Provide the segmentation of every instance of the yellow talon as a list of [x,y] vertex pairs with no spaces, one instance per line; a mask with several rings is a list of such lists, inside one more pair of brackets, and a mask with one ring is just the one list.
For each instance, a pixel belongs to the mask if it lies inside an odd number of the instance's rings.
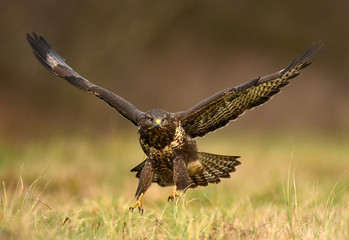
[[168,196],[168,201],[173,200],[174,200],[180,196],[180,194],[178,194],[176,190],[177,190],[177,189],[176,185],[175,185],[173,190],[169,197]]
[[129,208],[129,212],[130,211],[134,212],[133,211],[138,205],[138,209],[141,214],[143,214],[143,210],[142,201],[143,193],[142,193],[135,204]]

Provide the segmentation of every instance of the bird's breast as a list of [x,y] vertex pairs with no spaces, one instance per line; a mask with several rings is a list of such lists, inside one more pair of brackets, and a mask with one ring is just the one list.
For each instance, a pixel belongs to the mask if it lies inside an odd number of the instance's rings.
[[186,143],[186,137],[184,129],[180,125],[173,131],[162,131],[159,129],[155,129],[152,131],[139,131],[139,140],[143,150],[147,155],[155,160],[158,159],[167,159],[172,158],[174,152],[180,150],[182,146]]

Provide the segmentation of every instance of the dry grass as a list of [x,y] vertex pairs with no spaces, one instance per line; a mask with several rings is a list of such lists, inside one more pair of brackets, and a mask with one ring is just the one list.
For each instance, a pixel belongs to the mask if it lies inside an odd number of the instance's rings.
[[142,216],[138,212],[130,213],[127,208],[134,202],[133,195],[138,182],[129,171],[143,156],[135,138],[121,138],[112,141],[108,139],[95,143],[91,140],[73,139],[56,139],[44,142],[32,142],[16,150],[8,148],[0,155],[5,157],[1,162],[2,190],[0,194],[0,239],[248,239],[349,239],[349,198],[348,189],[349,181],[347,160],[349,139],[342,137],[337,137],[328,142],[328,136],[320,136],[296,135],[289,137],[278,135],[269,136],[269,140],[256,136],[233,139],[218,135],[212,138],[199,141],[201,149],[218,153],[243,155],[242,164],[232,178],[218,185],[192,190],[180,198],[176,204],[166,200],[171,190],[154,186],[146,193],[144,201],[145,212]]

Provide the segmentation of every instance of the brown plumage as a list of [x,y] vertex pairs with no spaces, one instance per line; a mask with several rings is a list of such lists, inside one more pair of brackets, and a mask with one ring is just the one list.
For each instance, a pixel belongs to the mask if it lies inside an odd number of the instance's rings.
[[144,194],[153,182],[163,186],[175,186],[169,198],[173,199],[179,196],[177,190],[185,191],[189,188],[194,188],[198,186],[205,186],[211,183],[219,183],[221,179],[230,177],[230,173],[236,171],[236,167],[240,164],[238,160],[239,156],[227,156],[198,152],[194,138],[203,136],[210,132],[227,125],[229,121],[233,120],[246,111],[266,102],[293,78],[299,75],[298,71],[309,65],[311,61],[322,49],[322,44],[318,43],[314,44],[300,57],[294,60],[288,67],[270,75],[254,79],[238,86],[221,91],[206,99],[186,111],[172,113],[157,109],[143,112],[124,99],[117,95],[88,81],[73,70],[70,66],[66,64],[64,59],[53,50],[44,38],[33,33],[32,35],[27,34],[27,39],[31,46],[35,55],[41,64],[51,72],[65,79],[75,87],[93,94],[105,101],[122,115],[138,127],[138,131],[140,144],[147,157],[144,161],[130,171],[136,172],[136,177],[140,179],[136,193],[137,202],[130,209],[137,208],[143,212],[142,199]]

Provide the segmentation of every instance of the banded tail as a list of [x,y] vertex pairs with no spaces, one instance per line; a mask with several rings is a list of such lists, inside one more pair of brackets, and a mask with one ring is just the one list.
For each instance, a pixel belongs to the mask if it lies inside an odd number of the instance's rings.
[[[191,182],[190,188],[194,188],[198,186],[206,186],[210,183],[218,183],[221,181],[220,178],[230,178],[230,173],[236,171],[236,167],[241,164],[237,159],[241,156],[234,156],[218,155],[209,153],[201,152],[197,153],[198,158],[197,160],[189,162],[187,166],[188,171]],[[131,170],[131,172],[137,172],[135,177],[140,178],[141,172],[145,164],[146,160],[141,163]],[[168,186],[174,183],[170,184],[164,182],[164,179],[158,177],[155,172],[152,182],[157,183],[161,186]],[[170,170],[167,175],[171,175],[174,173]],[[171,178],[173,176],[166,176]]]
[[192,183],[191,188],[194,188],[198,186],[206,186],[210,183],[218,183],[221,181],[220,178],[230,178],[230,173],[236,171],[236,167],[242,163],[237,160],[241,156],[230,156],[220,155],[202,152],[198,152],[198,158],[197,163],[193,162],[193,164],[202,166],[202,170],[201,173],[191,173],[190,168],[190,162],[188,165],[188,170]]

